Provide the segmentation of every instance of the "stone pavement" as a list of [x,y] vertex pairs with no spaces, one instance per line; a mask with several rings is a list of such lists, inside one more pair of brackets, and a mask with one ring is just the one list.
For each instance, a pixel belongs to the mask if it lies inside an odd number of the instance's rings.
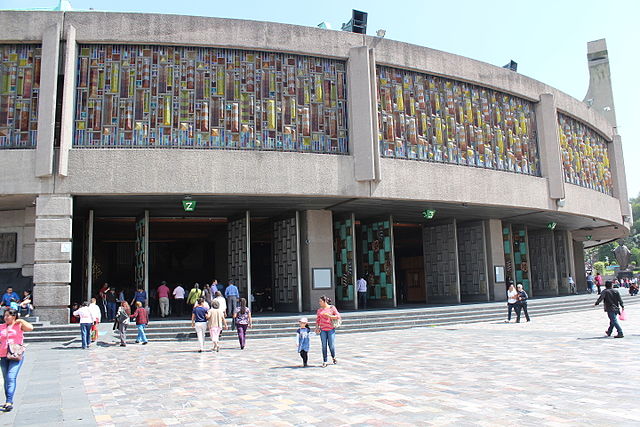
[[640,310],[630,307],[630,320],[621,322],[626,334],[624,340],[603,337],[608,321],[602,309],[536,318],[532,311],[532,323],[486,323],[337,335],[337,365],[321,368],[319,338],[313,340],[309,368],[300,368],[293,333],[290,339],[251,340],[249,331],[248,347],[241,351],[236,341],[225,341],[220,353],[196,353],[197,342],[167,342],[117,347],[106,341],[87,351],[60,345],[31,344],[19,381],[15,411],[0,415],[0,425],[36,425],[165,426],[176,425],[335,426],[344,425],[377,426],[450,425],[462,426],[559,425],[640,426],[638,355],[640,351]]

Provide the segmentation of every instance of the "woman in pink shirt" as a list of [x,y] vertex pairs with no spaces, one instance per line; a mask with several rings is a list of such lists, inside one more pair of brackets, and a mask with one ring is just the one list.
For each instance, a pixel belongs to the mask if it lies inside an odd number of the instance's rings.
[[328,345],[334,365],[338,362],[335,356],[335,328],[333,324],[333,320],[341,318],[340,314],[335,307],[331,305],[331,299],[325,296],[321,296],[319,300],[320,307],[317,312],[315,333],[320,335],[322,348],[323,360],[322,368],[327,366],[327,345]]
[[13,409],[13,398],[16,387],[16,380],[20,369],[24,360],[24,355],[20,361],[7,359],[7,355],[9,343],[19,344],[23,344],[23,332],[30,332],[35,328],[28,322],[19,318],[17,310],[10,309],[5,311],[4,316],[4,324],[0,325],[0,366],[4,380],[5,404],[0,406],[0,410],[7,413]]

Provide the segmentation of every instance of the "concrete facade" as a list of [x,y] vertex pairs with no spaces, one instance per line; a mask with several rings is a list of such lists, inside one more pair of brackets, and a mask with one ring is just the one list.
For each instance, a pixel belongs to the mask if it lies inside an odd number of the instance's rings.
[[[395,222],[419,222],[421,210],[432,207],[452,222],[484,221],[488,299],[503,300],[504,284],[495,282],[495,267],[506,264],[501,231],[513,223],[524,224],[532,230],[544,228],[548,222],[557,222],[559,232],[567,233],[570,268],[577,283],[583,271],[578,254],[584,245],[616,239],[628,232],[630,221],[621,144],[610,117],[548,85],[493,65],[419,46],[373,37],[307,27],[240,20],[166,15],[92,12],[0,12],[0,43],[41,43],[43,49],[37,148],[0,150],[0,168],[6,172],[0,192],[0,230],[18,230],[21,249],[15,267],[33,278],[39,313],[57,323],[67,322],[73,263],[83,263],[66,250],[72,241],[74,225],[85,213],[74,219],[74,200],[108,197],[130,200],[147,197],[221,197],[306,200],[288,207],[300,215],[300,270],[303,310],[312,309],[321,293],[335,297],[335,284],[331,290],[315,290],[312,286],[312,268],[333,268],[333,214],[355,213],[355,218],[393,215]],[[190,149],[106,148],[83,149],[74,146],[75,75],[79,44],[132,44],[215,47],[288,53],[346,61],[349,154],[339,155],[273,151]],[[496,90],[534,102],[541,174],[537,176],[443,163],[383,158],[379,148],[376,64],[441,76]],[[557,116],[558,111],[586,124],[607,141],[613,176],[613,196],[565,182],[560,153]],[[609,75],[600,83],[592,81],[588,96],[612,103]],[[60,149],[54,147],[57,90],[62,91]],[[457,291],[443,299],[460,302],[460,282],[455,282]],[[588,47],[591,57],[602,51],[602,44]],[[596,89],[596,85],[609,83],[609,92]],[[555,277],[555,293],[565,290]],[[323,205],[310,208],[312,200],[324,200]],[[58,88],[59,69],[65,84]],[[449,251],[457,256],[457,240]]]

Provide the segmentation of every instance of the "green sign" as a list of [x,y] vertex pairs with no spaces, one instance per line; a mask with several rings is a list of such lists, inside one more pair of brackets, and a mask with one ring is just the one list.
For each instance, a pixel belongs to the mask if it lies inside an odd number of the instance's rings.
[[436,210],[431,209],[427,209],[422,212],[423,217],[428,220],[433,219],[436,213]]
[[195,211],[197,202],[194,200],[183,200],[182,202],[183,208],[185,212],[191,212]]
[[591,240],[592,239],[592,235],[586,235],[586,240]]
[[556,227],[557,223],[553,222],[551,222],[547,224],[547,227],[551,230],[553,231]]

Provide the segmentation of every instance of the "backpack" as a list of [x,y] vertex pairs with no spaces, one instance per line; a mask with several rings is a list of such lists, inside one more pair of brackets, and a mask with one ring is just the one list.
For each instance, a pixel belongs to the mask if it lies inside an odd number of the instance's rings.
[[117,315],[116,320],[120,323],[122,323],[126,321],[129,317],[126,312],[127,311],[121,310],[120,310]]

